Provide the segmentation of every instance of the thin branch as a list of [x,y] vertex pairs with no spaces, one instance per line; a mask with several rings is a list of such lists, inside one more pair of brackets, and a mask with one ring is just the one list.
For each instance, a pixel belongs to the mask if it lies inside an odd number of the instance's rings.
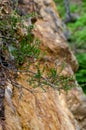
[[[47,85],[51,86],[53,88],[59,90],[63,88],[61,87],[56,87],[56,85],[55,85],[51,83],[50,83],[48,79],[42,76],[40,76],[41,78],[42,79],[46,81]],[[28,73],[28,72],[34,75],[36,75],[36,73],[30,70],[18,70],[18,72],[24,73]]]
[[35,89],[30,89],[26,87],[25,87],[22,85],[14,81],[11,81],[11,84],[19,89],[21,88],[22,90],[22,88],[26,90],[27,91],[28,91],[33,94],[36,93],[40,93],[49,92],[53,90],[41,91],[43,92],[37,91],[33,90]]
[[15,40],[16,42],[16,38],[9,37],[5,36],[0,36],[0,38],[3,38],[9,40]]
[[16,82],[11,80],[12,85],[18,88],[18,89],[22,88],[25,89],[30,92],[33,93],[33,90],[30,89],[25,87],[22,85],[18,83],[16,83]]

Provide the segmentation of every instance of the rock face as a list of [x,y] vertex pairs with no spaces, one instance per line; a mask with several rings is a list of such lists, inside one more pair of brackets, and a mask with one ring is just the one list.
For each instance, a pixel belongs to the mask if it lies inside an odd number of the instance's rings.
[[[46,130],[44,129],[51,130],[76,130],[77,129],[77,125],[74,119],[74,118],[67,108],[66,104],[65,103],[64,98],[59,96],[58,92],[54,91],[51,89],[49,89],[45,94],[43,91],[37,90],[33,91],[33,93],[29,92],[25,90],[23,90],[23,95],[21,99],[18,99],[18,94],[20,94],[16,91],[19,91],[15,89],[15,90],[12,102],[13,102],[15,109],[15,111],[13,111],[6,103],[6,129],[9,130],[25,130]],[[24,81],[22,81],[20,82],[28,88],[28,84],[27,86]]]
[[80,130],[86,130],[86,97],[83,93],[81,89],[82,88],[74,88],[73,90],[69,91],[68,95],[67,96],[67,101],[69,109],[71,110],[74,116],[78,122],[80,126]]
[[[21,74],[22,73],[18,73],[19,75],[18,81],[21,85],[25,86],[21,89],[19,86],[15,87],[13,87],[9,81],[7,87],[6,85],[5,97],[6,95],[5,104],[5,129],[8,130],[79,130],[79,126],[70,110],[69,111],[69,107],[74,114],[75,111],[76,115],[75,113],[76,120],[78,115],[76,108],[73,108],[70,106],[74,104],[69,102],[74,98],[72,97],[69,98],[69,95],[66,103],[66,97],[67,97],[64,91],[61,91],[61,94],[59,94],[58,90],[54,90],[54,89],[50,87],[44,92],[40,87],[36,88],[35,89],[30,86],[27,81],[28,77],[25,73]],[[73,54],[67,44],[66,39],[63,33],[63,30],[62,23],[58,14],[57,13],[55,5],[53,1],[51,0],[24,0],[23,2],[19,2],[18,9],[20,10],[21,14],[21,15],[25,15],[34,11],[37,13],[37,17],[35,19],[31,19],[30,23],[31,22],[35,22],[35,27],[32,32],[34,36],[40,39],[41,43],[41,47],[40,47],[42,51],[46,52],[46,53],[45,57],[42,57],[42,61],[40,66],[42,69],[45,65],[49,68],[53,66],[55,66],[57,70],[58,74],[65,75],[63,76],[68,76],[73,75],[76,70],[77,70],[78,66],[77,62]],[[10,101],[10,95],[6,92],[11,92],[12,101],[11,99]],[[62,71],[62,66],[65,62],[65,66],[63,70]],[[82,115],[81,113],[80,120],[82,120]],[[29,23],[25,21],[25,24],[31,24]],[[34,71],[34,66],[32,66],[32,70]],[[83,108],[81,106],[80,109],[84,109],[84,105]],[[45,62],[43,62],[44,59]],[[68,106],[67,104],[68,101]]]

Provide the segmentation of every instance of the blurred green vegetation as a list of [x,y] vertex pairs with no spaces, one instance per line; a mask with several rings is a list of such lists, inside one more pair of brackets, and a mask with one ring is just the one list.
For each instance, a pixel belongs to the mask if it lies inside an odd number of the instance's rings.
[[[82,88],[86,95],[86,0],[79,1],[78,3],[71,0],[70,3],[70,7],[71,13],[73,13],[77,15],[78,17],[77,21],[74,23],[68,23],[67,26],[71,33],[70,37],[71,41],[70,39],[69,44],[74,52],[76,56],[79,63],[79,68],[76,74],[76,78],[78,82]],[[58,11],[62,19],[65,19],[65,15],[67,15],[65,13],[64,0],[60,1],[62,0],[53,0],[56,2],[57,8]]]

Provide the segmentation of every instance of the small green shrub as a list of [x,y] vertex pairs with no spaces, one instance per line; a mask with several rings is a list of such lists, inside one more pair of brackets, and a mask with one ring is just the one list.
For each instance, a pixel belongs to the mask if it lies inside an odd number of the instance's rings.
[[[28,82],[35,88],[40,86],[45,92],[45,87],[43,86],[51,87],[58,90],[63,89],[67,91],[68,90],[73,86],[74,88],[74,83],[72,77],[64,77],[57,74],[57,70],[55,68],[51,68],[48,73],[47,71],[46,73],[46,67],[44,67],[42,71],[40,68],[40,43],[39,39],[35,38],[34,37],[32,34],[32,30],[34,27],[34,25],[33,24],[27,27],[23,25],[23,20],[26,20],[24,19],[29,17],[28,16],[22,17],[17,14],[15,10],[12,15],[8,15],[7,17],[2,19],[0,23],[0,30],[2,30],[1,36],[2,38],[2,47],[1,49],[3,57],[5,57],[4,59],[4,61],[6,57],[7,67],[5,63],[4,65],[2,60],[2,67],[3,67],[8,70],[10,70],[10,68],[9,66],[12,66],[12,68],[17,68],[16,69],[16,71],[19,71],[20,68],[20,72],[26,72],[29,78],[28,77]],[[21,31],[21,29],[26,29],[26,34],[22,36],[18,34],[17,35],[18,27],[19,27]],[[31,71],[30,69],[31,65],[34,65],[35,71],[36,72]],[[62,71],[64,68],[64,63],[62,66]],[[35,60],[36,62],[37,65],[35,65]],[[42,56],[42,51],[41,53],[41,58]],[[24,63],[25,63],[24,66],[22,66],[23,64]],[[13,70],[15,73],[15,69]],[[29,16],[32,17],[32,16],[33,15]],[[6,56],[3,55],[6,54]],[[15,64],[14,65],[14,66],[11,65]],[[10,65],[9,64],[10,61]],[[43,54],[44,56],[44,53]],[[22,71],[21,69],[22,68]]]
[[19,46],[15,48],[12,52],[12,53],[15,58],[17,64],[21,64],[25,62],[25,60],[27,57],[30,58],[38,58],[39,54],[40,54],[39,43],[40,43],[38,39],[35,40],[35,44],[31,43],[32,41],[32,37],[30,32],[25,38],[23,38],[19,44]]

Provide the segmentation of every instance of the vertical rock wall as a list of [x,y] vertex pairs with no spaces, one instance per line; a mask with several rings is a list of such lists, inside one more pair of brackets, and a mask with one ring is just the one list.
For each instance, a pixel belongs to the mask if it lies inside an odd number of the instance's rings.
[[[22,73],[18,73],[19,77],[17,80],[23,87],[22,90],[19,88],[15,87],[16,85],[12,86],[9,82],[6,87],[6,93],[8,89],[12,92],[12,100],[9,101],[10,98],[9,95],[6,95],[5,104],[5,124],[6,130],[79,130],[79,126],[76,121],[74,117],[70,111],[67,105],[65,95],[63,90],[60,95],[58,91],[59,90],[54,90],[53,88],[49,87],[45,92],[39,87],[34,89],[29,85],[27,81],[28,77],[25,73],[21,74]],[[42,57],[42,62],[40,62],[40,68],[43,68],[46,64],[47,68],[49,68],[53,66],[55,66],[57,70],[57,72],[67,76],[73,75],[75,70],[76,71],[78,67],[77,62],[73,54],[67,44],[66,39],[63,33],[62,23],[57,13],[55,5],[53,1],[51,0],[24,0],[23,2],[19,2],[18,8],[17,8],[20,12],[19,16],[20,15],[25,15],[27,14],[35,11],[37,14],[37,16],[29,22],[29,20],[25,21],[24,21],[27,25],[34,22],[35,26],[35,27],[32,33],[36,37],[40,39],[41,43],[41,47],[40,47],[43,52],[46,52],[46,56]],[[60,69],[61,70],[62,63],[65,63],[65,66],[61,73]],[[31,66],[32,71],[35,71],[34,67],[34,63],[32,67]]]

